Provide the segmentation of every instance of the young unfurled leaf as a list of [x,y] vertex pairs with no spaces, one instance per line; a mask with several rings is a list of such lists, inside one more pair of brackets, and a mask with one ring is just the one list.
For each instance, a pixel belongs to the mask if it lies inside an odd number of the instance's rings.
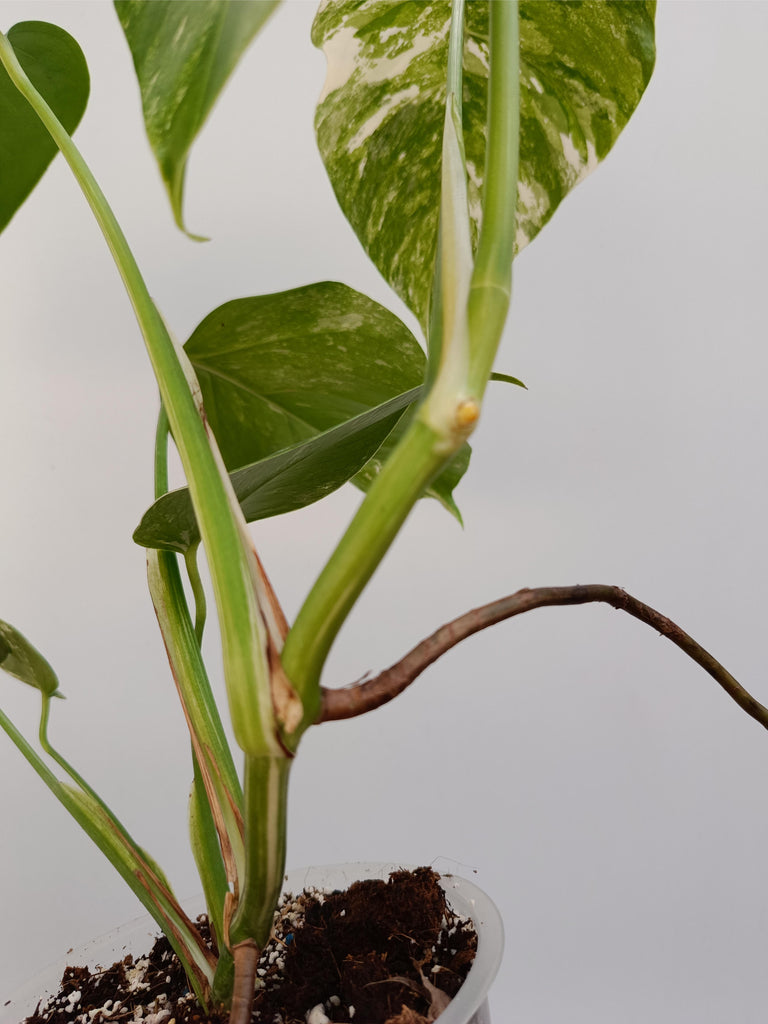
[[[43,22],[31,21],[17,24],[6,34],[25,73],[52,109],[68,133],[73,134],[85,110],[89,92],[89,73],[82,51],[73,37],[57,26]],[[0,232],[4,229],[39,180],[57,152],[57,147],[31,107],[10,79],[4,67],[0,66]]]
[[0,619],[0,668],[21,681],[39,690],[47,697],[57,695],[59,683],[56,674],[51,666],[38,650],[17,630],[9,624]]
[[182,207],[185,172],[190,149],[226,81],[244,52],[280,0],[115,0],[115,7],[130,48],[140,87],[146,130],[168,192],[176,224],[184,231]]
[[[321,6],[313,28],[313,42],[324,49],[328,63],[327,80],[316,112],[316,130],[321,153],[341,208],[381,273],[425,325],[436,243],[450,3],[383,3],[379,0],[343,0]],[[521,142],[516,249],[521,250],[548,221],[565,195],[606,156],[639,102],[654,65],[654,0],[559,2],[552,0],[520,0]],[[464,61],[463,121],[471,219],[475,240],[479,226],[484,173],[488,47],[488,2],[467,3]]]

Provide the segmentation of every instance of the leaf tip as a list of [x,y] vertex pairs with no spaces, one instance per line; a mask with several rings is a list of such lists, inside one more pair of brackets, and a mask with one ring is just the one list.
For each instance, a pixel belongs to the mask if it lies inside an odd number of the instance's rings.
[[184,221],[181,201],[177,202],[170,190],[173,215],[175,224],[180,231],[187,236],[187,238],[194,242],[210,242],[211,237],[197,234],[189,230]]
[[462,514],[452,496],[441,494],[435,494],[435,496],[440,503],[454,518],[458,523],[462,530],[465,526]]
[[490,379],[492,381],[508,383],[519,387],[525,390],[528,390],[527,385],[519,379],[513,376],[504,373],[496,372],[492,372]]
[[210,237],[197,234],[190,231],[185,224],[183,208],[186,170],[186,157],[180,162],[159,160],[161,172],[168,196],[175,225],[183,233],[191,240],[197,242],[205,242],[210,241]]

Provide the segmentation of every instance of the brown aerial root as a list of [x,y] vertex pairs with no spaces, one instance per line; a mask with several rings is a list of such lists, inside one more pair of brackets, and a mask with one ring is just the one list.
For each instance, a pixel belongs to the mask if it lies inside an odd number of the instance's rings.
[[759,702],[711,655],[673,621],[616,586],[596,584],[525,589],[470,611],[446,624],[416,646],[398,662],[376,676],[339,689],[323,688],[321,710],[317,722],[330,721],[358,716],[383,705],[405,690],[425,669],[455,645],[475,633],[506,619],[540,607],[603,602],[625,612],[652,627],[678,647],[707,672],[744,711],[768,730],[768,709]]
[[260,954],[259,948],[253,940],[247,939],[233,946],[232,950],[234,962],[234,985],[229,1020],[229,1024],[250,1024],[255,988],[256,971]]

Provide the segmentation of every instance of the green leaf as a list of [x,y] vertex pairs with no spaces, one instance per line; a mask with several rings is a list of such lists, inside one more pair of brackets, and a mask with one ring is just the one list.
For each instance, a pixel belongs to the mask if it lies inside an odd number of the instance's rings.
[[[426,326],[436,245],[450,4],[447,0],[428,3],[341,0],[321,7],[313,27],[313,42],[324,49],[328,63],[327,80],[316,113],[316,131],[321,154],[340,205],[365,248],[385,278]],[[520,0],[521,128],[516,250],[521,250],[549,220],[564,196],[606,156],[638,103],[649,80],[654,65],[654,0],[562,2],[551,0]],[[488,2],[468,3],[464,56],[463,128],[474,245],[478,235],[484,174],[488,45]]]
[[495,371],[491,373],[490,380],[492,381],[509,383],[527,390],[527,386],[519,379],[513,376],[503,373]]
[[[73,133],[85,110],[89,92],[89,74],[83,53],[75,40],[61,28],[44,22],[32,21],[16,24],[6,34],[22,67],[33,84],[45,99],[69,134]],[[57,152],[57,147],[26,100],[11,81],[5,68],[0,63],[0,232],[4,229],[39,180]]]
[[280,0],[121,0],[115,0],[115,7],[130,48],[140,87],[146,130],[168,192],[176,224],[185,231],[182,214],[184,182],[189,151],[223,87],[240,58]]
[[[413,389],[327,431],[232,473],[231,478],[236,495],[248,522],[298,509],[322,498],[346,482],[366,465],[401,416],[405,408],[419,397],[421,389]],[[133,539],[142,546],[184,552],[199,541],[199,534],[189,493],[186,488],[167,493],[157,500],[144,515]]]
[[[423,351],[407,327],[389,310],[345,285],[334,282],[322,282],[284,292],[230,301],[208,315],[192,334],[185,347],[200,383],[207,415],[229,471],[250,465],[377,407],[422,384],[426,362]],[[426,493],[450,506],[450,494],[456,481],[450,473],[437,479]],[[377,457],[369,468],[369,476],[378,472],[383,461]],[[357,482],[365,488],[365,478]]]
[[230,301],[210,313],[194,331],[184,347],[202,388],[206,416],[214,431],[227,468],[232,471],[333,427],[421,384],[425,362],[423,351],[407,327],[391,311],[341,283],[323,282],[279,293]]
[[40,653],[21,633],[8,623],[0,620],[0,668],[21,681],[39,690],[48,697],[57,695],[59,684],[56,674],[48,662]]
[[[249,522],[301,508],[322,498],[350,479],[364,490],[371,484],[407,424],[407,409],[420,397],[426,357],[414,337],[396,316],[372,300],[340,283],[325,282],[271,295],[234,300],[211,312],[194,331],[185,347],[200,383],[205,409],[245,516]],[[162,496],[145,514],[133,537],[138,544],[184,552],[199,541],[199,532],[186,488]],[[452,493],[470,462],[466,445],[426,490],[461,520]]]

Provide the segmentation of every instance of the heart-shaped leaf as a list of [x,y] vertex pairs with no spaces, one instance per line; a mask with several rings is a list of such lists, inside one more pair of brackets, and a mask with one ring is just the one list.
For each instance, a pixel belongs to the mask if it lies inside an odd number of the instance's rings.
[[[217,438],[227,468],[232,471],[257,462],[379,406],[422,384],[426,362],[424,353],[407,327],[391,312],[369,298],[338,282],[322,282],[271,295],[232,300],[206,316],[184,346],[200,381],[207,416]],[[462,452],[426,492],[455,512],[450,493],[466,467],[467,451]],[[363,488],[382,465],[378,455],[367,469],[368,475],[356,480]]]
[[176,224],[184,231],[182,207],[185,173],[190,149],[223,87],[240,57],[280,0],[115,0],[115,7],[131,52],[140,87],[146,130],[168,192]]
[[[17,24],[10,29],[7,36],[23,69],[34,86],[47,102],[69,134],[73,133],[85,110],[89,92],[89,74],[85,59],[77,42],[65,30],[45,22],[31,21]],[[57,152],[57,147],[26,100],[11,81],[4,67],[0,64],[0,231],[4,229],[39,180]]]
[[40,653],[19,631],[9,624],[0,619],[0,668],[21,681],[39,690],[46,696],[58,695],[58,680],[56,674],[48,662]]
[[[313,41],[325,51],[329,70],[316,114],[316,130],[320,150],[341,208],[383,276],[425,325],[436,243],[450,4],[447,0],[425,3],[343,0],[321,6],[313,27]],[[516,249],[521,250],[548,221],[565,195],[605,157],[639,102],[654,65],[654,0],[563,2],[559,0],[520,0],[521,129]],[[488,56],[488,1],[467,3],[464,61],[463,125],[473,239],[478,235],[484,174]]]
[[[416,388],[314,437],[231,473],[233,487],[247,521],[251,522],[304,507],[326,496],[358,473],[374,454],[407,407],[419,397],[422,389]],[[200,540],[189,491],[185,488],[168,493],[156,501],[144,515],[134,535],[135,542],[145,547],[162,548],[184,552]]]

